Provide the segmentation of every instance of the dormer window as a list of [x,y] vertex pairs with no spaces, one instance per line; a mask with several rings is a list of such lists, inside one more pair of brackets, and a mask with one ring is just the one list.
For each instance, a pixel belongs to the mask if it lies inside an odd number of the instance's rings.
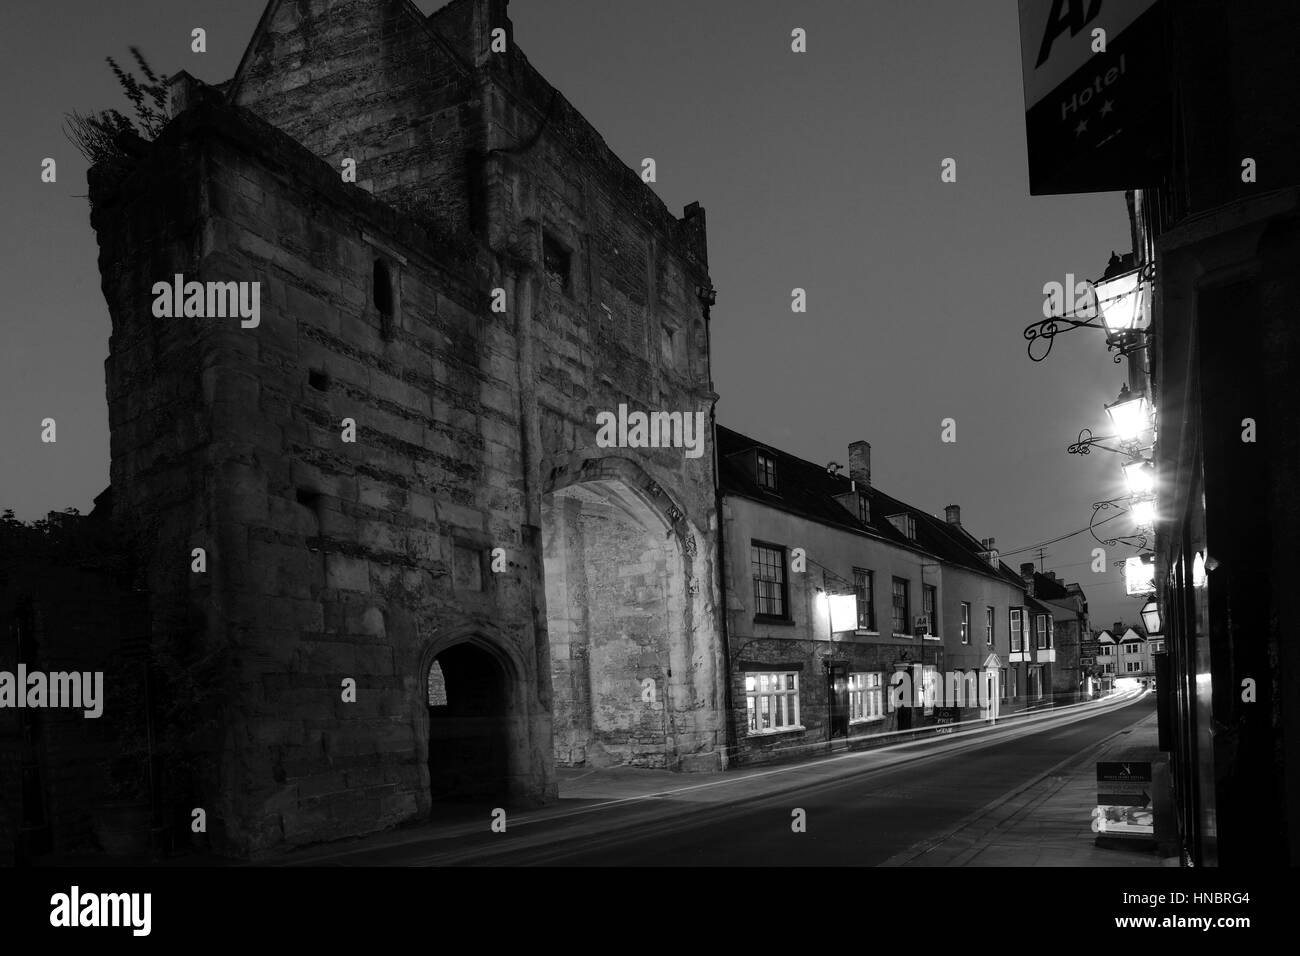
[[910,540],[915,540],[915,523],[913,515],[909,513],[901,513],[894,515],[888,516],[887,520],[901,533]]
[[756,474],[758,485],[765,490],[772,491],[777,491],[777,481],[775,460],[772,455],[759,450],[756,454],[757,463]]
[[864,524],[870,524],[870,515],[869,500],[865,494],[859,492],[858,497],[858,516],[860,521]]

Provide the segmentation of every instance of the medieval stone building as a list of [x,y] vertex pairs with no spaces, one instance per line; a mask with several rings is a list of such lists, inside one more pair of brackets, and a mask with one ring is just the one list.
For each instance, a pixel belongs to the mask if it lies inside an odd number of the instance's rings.
[[[152,640],[227,651],[217,735],[196,788],[216,850],[242,854],[368,831],[426,815],[440,797],[481,799],[483,807],[555,797],[554,763],[718,769],[725,751],[725,673],[717,613],[714,449],[600,447],[596,419],[601,412],[664,411],[712,423],[705,218],[697,204],[677,219],[517,49],[504,0],[456,0],[427,17],[408,0],[270,0],[234,78],[217,88],[174,77],[172,123],[121,170],[92,169],[92,214],[112,328],[107,366],[114,523],[144,537]],[[185,281],[259,283],[260,317],[154,316],[152,286],[180,275]]]

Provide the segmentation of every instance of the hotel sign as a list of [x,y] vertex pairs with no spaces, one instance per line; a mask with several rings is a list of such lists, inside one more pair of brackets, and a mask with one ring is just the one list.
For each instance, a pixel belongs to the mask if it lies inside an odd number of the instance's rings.
[[1149,185],[1162,170],[1170,151],[1168,113],[1170,98],[1162,26],[1162,0],[1019,0],[1020,26],[1030,184],[1032,195],[1119,190]]

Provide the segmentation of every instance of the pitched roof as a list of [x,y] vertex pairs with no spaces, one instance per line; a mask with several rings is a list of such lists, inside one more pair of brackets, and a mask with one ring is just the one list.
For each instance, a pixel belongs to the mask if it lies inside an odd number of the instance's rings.
[[[829,473],[825,467],[797,457],[718,424],[719,480],[723,493],[748,498],[800,516],[890,542],[898,546],[927,553],[946,562],[1024,589],[1019,576],[1001,561],[996,569],[980,556],[983,545],[961,527],[908,504],[873,487],[855,489],[869,500],[869,516],[865,523],[835,498],[853,492],[853,481],[846,475]],[[777,488],[770,491],[758,485],[755,474],[741,461],[743,454],[758,448],[771,455],[776,464]],[[910,539],[887,518],[902,514],[912,516],[916,539]]]

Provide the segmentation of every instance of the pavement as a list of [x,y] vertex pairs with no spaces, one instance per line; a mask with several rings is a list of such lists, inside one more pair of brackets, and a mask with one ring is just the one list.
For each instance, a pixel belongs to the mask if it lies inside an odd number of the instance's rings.
[[[975,811],[946,832],[903,851],[882,864],[886,866],[925,866],[1176,867],[1180,863],[1171,826],[1172,801],[1169,797],[1168,757],[1158,749],[1156,714],[1152,713],[1129,729],[1117,733],[1081,755],[1076,754],[1032,780]],[[1091,830],[1091,810],[1097,803],[1096,763],[1100,761],[1151,761],[1157,823],[1156,844],[1096,836]]]

